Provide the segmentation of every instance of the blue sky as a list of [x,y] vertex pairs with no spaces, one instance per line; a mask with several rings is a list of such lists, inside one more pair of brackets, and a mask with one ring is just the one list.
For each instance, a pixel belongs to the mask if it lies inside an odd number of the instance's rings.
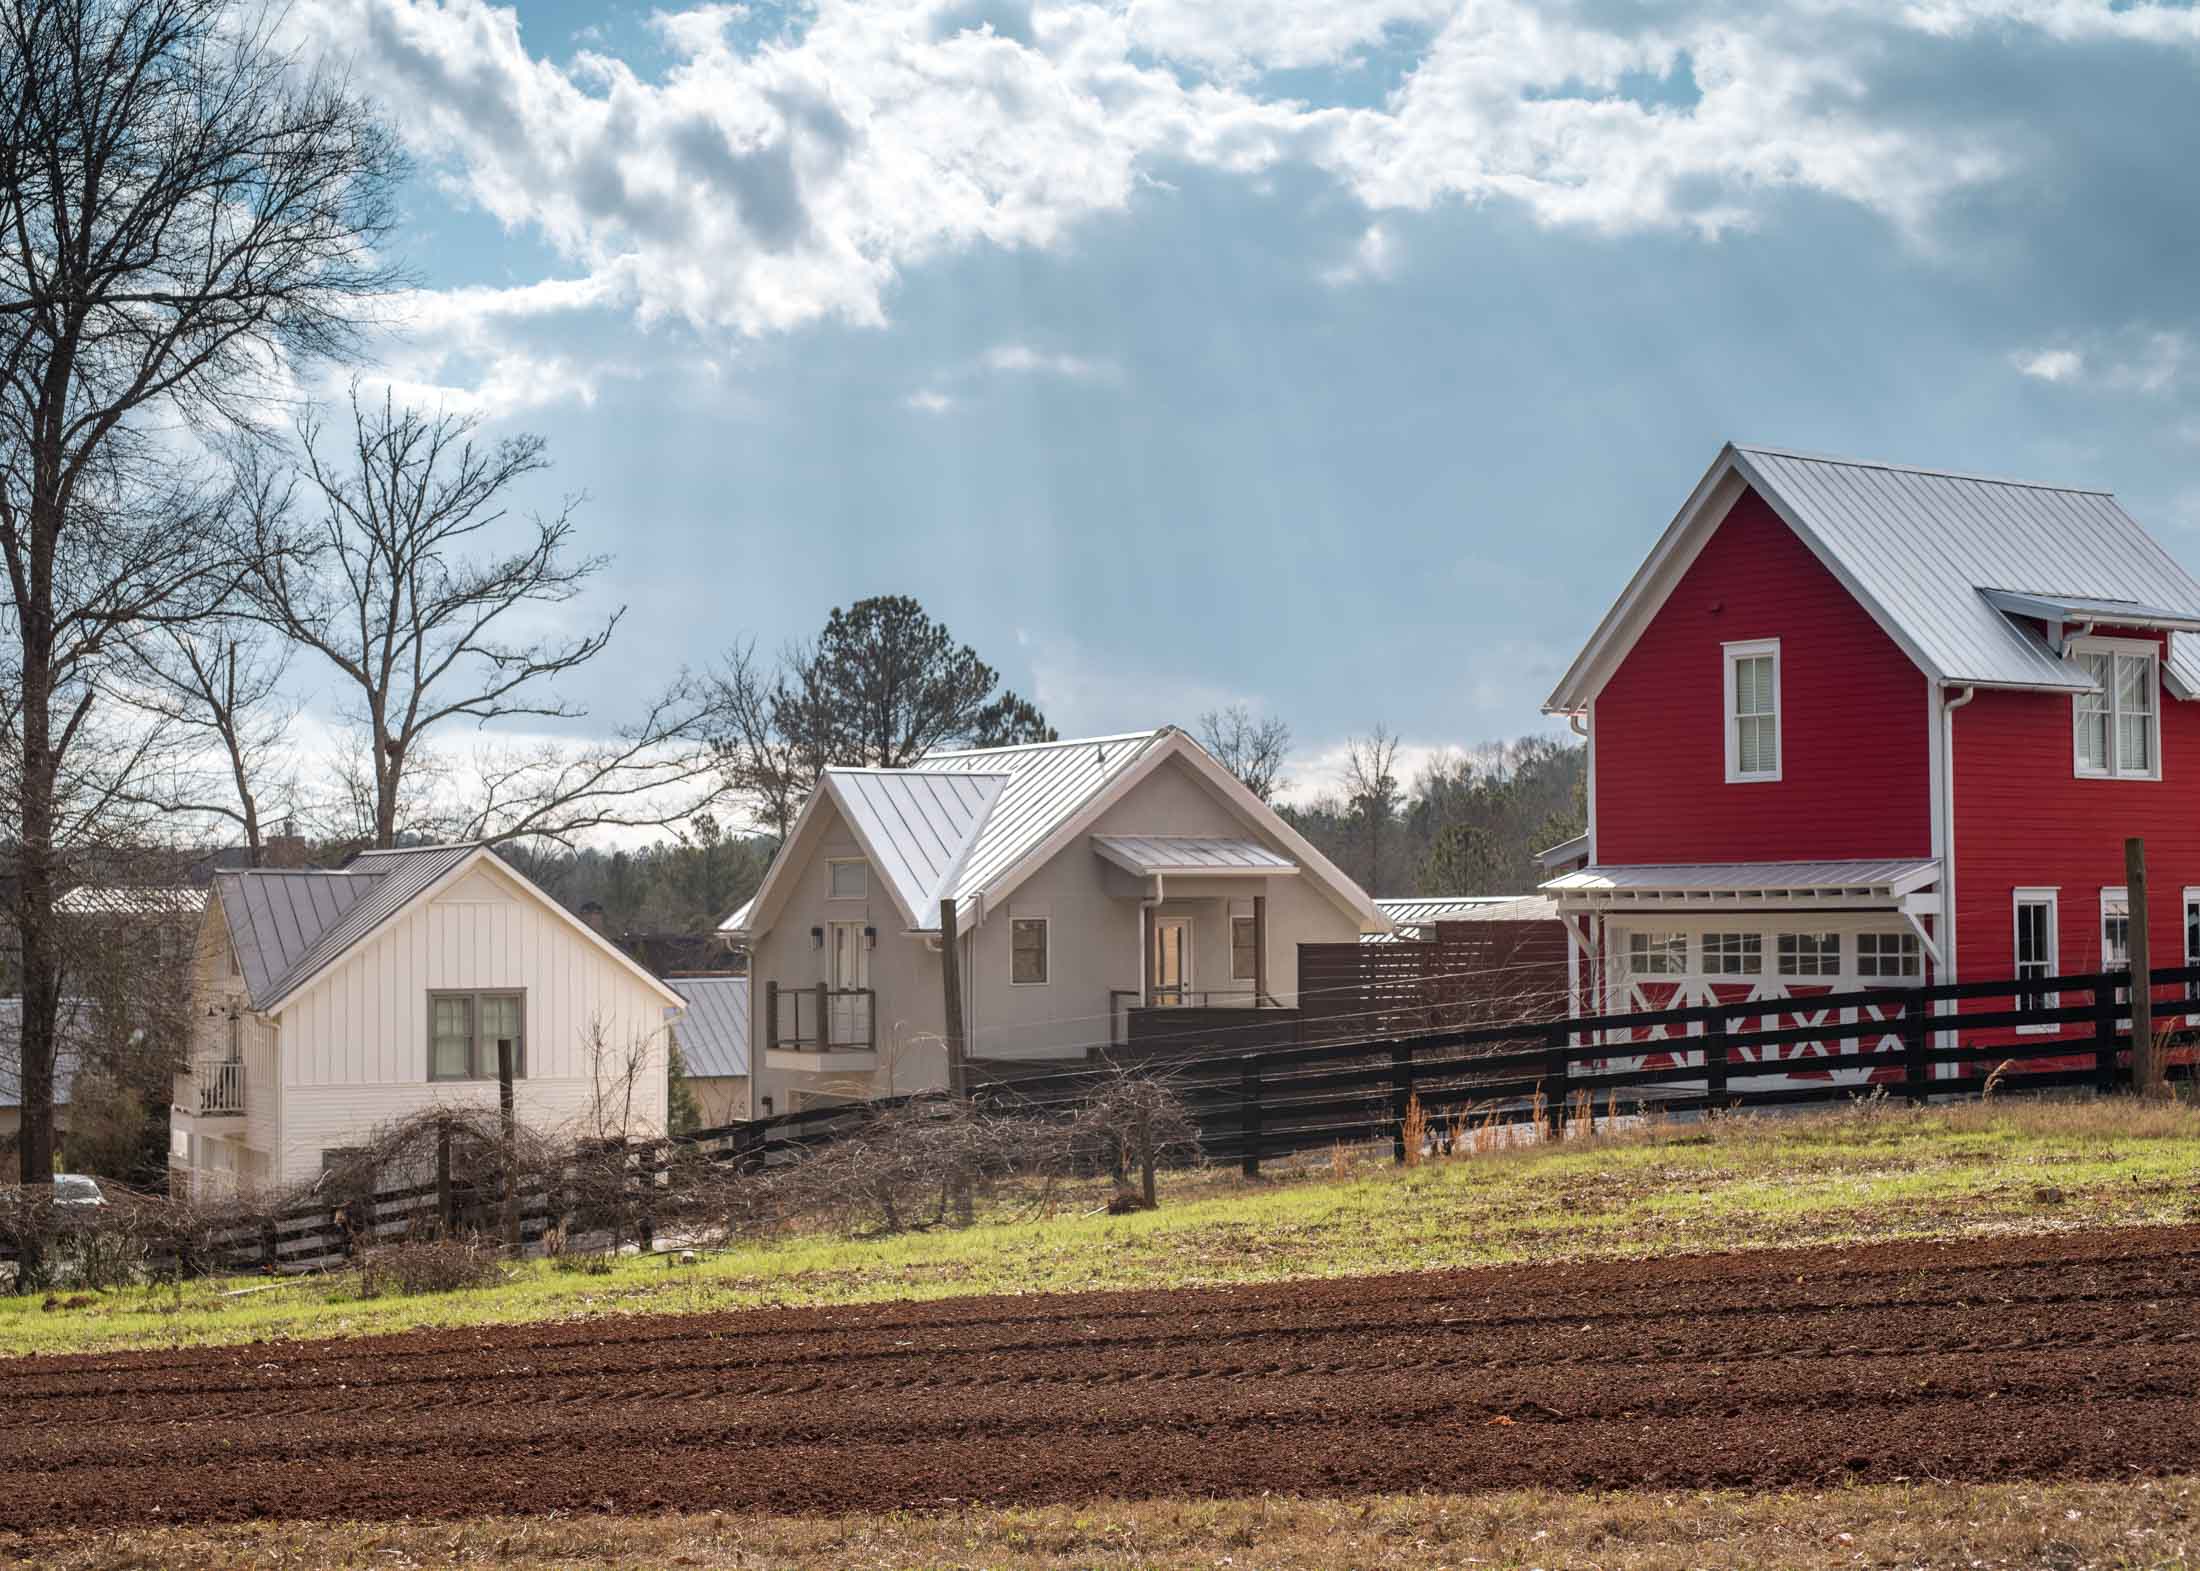
[[999,0],[861,0],[678,9],[307,0],[303,38],[391,106],[417,166],[397,247],[422,280],[374,372],[406,395],[545,434],[591,545],[614,556],[602,601],[634,606],[618,647],[578,689],[606,723],[658,672],[815,631],[829,607],[869,593],[914,593],[1069,733],[1137,728],[1239,699],[1291,722],[1310,785],[1339,741],[1380,722],[1423,749],[1540,729],[1539,700],[1724,438],[2108,486],[2185,561],[2200,568],[2200,181],[2200,18],[2189,7],[2018,0],[1463,6],[1427,0],[1138,0],[1127,7]]

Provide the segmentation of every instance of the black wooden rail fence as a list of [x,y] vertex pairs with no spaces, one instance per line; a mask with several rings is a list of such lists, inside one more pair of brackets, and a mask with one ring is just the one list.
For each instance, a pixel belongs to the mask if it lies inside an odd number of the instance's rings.
[[[2110,1092],[2131,1085],[2129,1025],[2117,996],[2130,974],[2111,972],[1885,989],[1494,1026],[1240,1053],[1218,1053],[1187,1042],[1179,1056],[1142,1058],[1137,1071],[1167,1079],[1199,1130],[1203,1155],[1256,1174],[1263,1159],[1387,1139],[1402,1158],[1409,1110],[1416,1101],[1437,1136],[1461,1126],[1549,1120],[1559,1126],[1655,1108],[1675,1112],[1840,1103],[1877,1091],[1913,1101],[1978,1095],[1992,1082],[2011,1092],[2075,1087]],[[166,1266],[186,1272],[313,1269],[341,1263],[359,1246],[469,1223],[493,1234],[501,1223],[500,1199],[429,1182],[379,1191],[369,1200],[321,1196],[273,1219],[211,1232]],[[862,1131],[880,1111],[924,1100],[930,1093],[781,1114],[631,1146],[629,1222],[643,1247],[651,1245],[650,1197],[677,1177],[676,1151],[763,1170]],[[1070,1070],[978,1084],[972,1096],[993,1112],[1065,1117],[1077,1111],[1116,1071],[1082,1064]],[[2192,1080],[2200,998],[2185,1015],[2177,1005],[2200,992],[2200,966],[2155,969],[2156,1015],[2174,1042],[2169,1073]],[[532,1242],[571,1212],[555,1181],[537,1175],[518,1197],[523,1241]],[[1830,1081],[1772,1084],[1773,1076],[1861,1069],[1900,1072],[1869,1087]],[[1758,1063],[1745,1056],[1815,1043],[1822,1056]],[[1823,1016],[1823,1024],[1763,1025],[1801,1013]],[[1672,1055],[1676,1063],[1642,1068],[1645,1055]]]

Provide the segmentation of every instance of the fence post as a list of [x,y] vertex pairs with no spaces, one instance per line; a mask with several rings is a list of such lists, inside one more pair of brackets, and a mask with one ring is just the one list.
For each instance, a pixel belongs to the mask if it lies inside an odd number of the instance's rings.
[[2094,986],[2095,1072],[2095,1089],[2103,1095],[2114,1092],[2116,1082],[2117,1020],[2116,988],[2112,979],[2105,979]]
[[647,1141],[641,1146],[640,1175],[642,1185],[637,1230],[640,1252],[646,1255],[654,1252],[654,1215],[655,1181],[659,1151],[659,1142]]
[[1391,1051],[1392,1075],[1392,1118],[1394,1129],[1394,1160],[1401,1165],[1407,1161],[1406,1125],[1412,1094],[1412,1048],[1401,1042],[1393,1044]]
[[1704,1039],[1704,1059],[1706,1071],[1706,1100],[1709,1107],[1715,1108],[1725,1101],[1728,1094],[1730,1047],[1729,1017],[1722,1013],[1709,1021]]
[[1546,1028],[1549,1050],[1544,1079],[1545,1100],[1550,1112],[1550,1130],[1554,1139],[1562,1137],[1565,1120],[1565,1100],[1569,1078],[1568,1023],[1558,1022]]
[[1926,1002],[1922,997],[1913,997],[1905,1002],[1902,1031],[1905,1060],[1904,1093],[1913,1105],[1923,1106],[1928,1099],[1930,1067],[1926,1058],[1928,1038]]
[[[819,1052],[828,1051],[833,1046],[829,1022],[828,983],[820,982],[815,986],[817,1043]],[[796,1026],[799,1037],[799,1019]]]
[[1243,1144],[1241,1171],[1244,1177],[1258,1177],[1260,1168],[1260,1144],[1262,1135],[1261,1072],[1261,1055],[1251,1054],[1241,1059],[1240,1094],[1240,1125]]
[[448,1238],[455,1233],[455,1224],[451,1170],[451,1131],[448,1118],[438,1120],[436,1164],[437,1207],[442,1236]]
[[2144,838],[2128,838],[2125,846],[2128,950],[2127,961],[2132,977],[2130,992],[2131,1046],[2130,1050],[2131,1084],[2134,1094],[2145,1096],[2157,1088],[2153,1023],[2149,902]]
[[765,986],[765,1020],[767,1025],[766,1042],[767,1050],[778,1048],[781,1040],[779,1029],[779,983],[775,980],[768,980]]

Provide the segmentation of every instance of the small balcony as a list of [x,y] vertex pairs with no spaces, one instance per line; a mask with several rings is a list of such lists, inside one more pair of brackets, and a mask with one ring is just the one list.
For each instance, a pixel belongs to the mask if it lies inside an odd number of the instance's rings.
[[867,988],[837,989],[822,985],[798,989],[783,989],[774,981],[765,985],[766,1066],[794,1071],[862,1071],[877,1067],[875,991]]
[[246,1110],[245,1066],[241,1060],[216,1057],[194,1060],[187,1074],[180,1077],[177,1105],[200,1117],[242,1117]]

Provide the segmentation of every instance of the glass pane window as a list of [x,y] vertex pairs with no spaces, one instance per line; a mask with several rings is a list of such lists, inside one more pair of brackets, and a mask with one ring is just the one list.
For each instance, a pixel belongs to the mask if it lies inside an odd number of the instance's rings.
[[1012,958],[1012,982],[1019,984],[1042,984],[1048,981],[1048,921],[1043,918],[1019,918],[1013,920],[1011,926]]
[[2077,666],[2099,690],[2074,696],[2075,760],[2079,773],[2113,775],[2152,775],[2156,770],[2158,661],[2155,654],[2081,650],[2074,655]]
[[861,899],[867,896],[867,864],[861,861],[834,861],[829,864],[829,899]]
[[473,999],[466,995],[443,995],[432,999],[433,1039],[431,1077],[446,1079],[466,1078],[471,1074],[472,1016]]
[[1232,919],[1232,980],[1254,980],[1257,976],[1256,951],[1256,923],[1252,916],[1239,916]]
[[[2045,978],[2057,972],[2057,941],[2055,900],[2051,892],[2018,892],[2015,903],[2015,966],[2017,978],[2024,980]],[[2020,1009],[2054,1008],[2058,995],[2044,991],[2030,991],[2019,994],[2015,1002]],[[2052,1031],[2058,1028],[2051,1024],[2017,1027],[2022,1032]]]
[[1857,969],[1860,976],[1866,978],[1917,978],[1922,976],[1922,947],[1914,933],[1868,933],[1857,934]]
[[1840,969],[1840,936],[1835,933],[1783,933],[1778,936],[1777,945],[1779,973],[1784,976],[1826,976],[1838,974]]
[[[2184,905],[2184,963],[2188,968],[2200,964],[2200,899],[2188,892]],[[2200,998],[2200,980],[2186,983],[2186,998],[2191,999]]]
[[1706,974],[1755,976],[1761,974],[1763,969],[1762,936],[1754,933],[1715,932],[1703,934],[1703,967]]
[[1732,666],[1734,745],[1734,770],[1739,775],[1775,774],[1779,769],[1776,659],[1771,653],[1733,657]]
[[1636,932],[1629,935],[1629,971],[1635,975],[1672,975],[1685,973],[1687,956],[1687,935],[1683,933],[1650,933]]
[[479,1000],[479,1030],[476,1075],[483,1078],[496,1078],[501,1072],[500,1049],[505,1042],[510,1044],[514,1075],[524,1073],[521,1001],[516,995],[483,995]]

